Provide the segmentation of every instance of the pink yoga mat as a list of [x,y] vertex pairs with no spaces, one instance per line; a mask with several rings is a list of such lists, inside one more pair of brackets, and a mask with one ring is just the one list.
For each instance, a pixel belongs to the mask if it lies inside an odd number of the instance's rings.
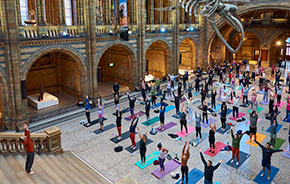
[[[180,131],[176,133],[175,134],[182,138],[184,138],[186,135],[186,131],[184,127],[181,133],[181,131]],[[187,125],[188,133],[187,135],[194,131],[196,129],[194,127],[188,126]]]
[[174,159],[173,159],[168,162],[164,164],[165,171],[164,173],[160,172],[159,173],[160,168],[161,167],[159,167],[151,173],[154,175],[159,179],[163,178],[165,176],[174,170],[182,164]]
[[[239,112],[239,116],[238,117],[240,118],[246,115],[247,114],[243,113]],[[233,117],[228,118],[235,121],[237,121],[237,120],[236,116],[235,118]]]
[[145,113],[141,111],[137,113],[134,115],[136,116],[132,116],[132,118],[129,116],[124,118],[125,120],[130,121],[131,119],[135,119],[133,118],[137,116],[138,113],[140,118],[141,116],[145,115]]
[[285,102],[280,102],[280,105],[278,107],[277,101],[275,105],[277,105],[278,108],[282,108],[285,104]]
[[165,123],[164,130],[160,130],[158,126],[158,128],[154,128],[159,132],[162,132],[166,130],[171,128],[172,127],[177,125],[177,124],[173,122],[170,122],[166,124]]
[[[261,120],[262,119],[258,118],[257,122],[258,124]],[[250,121],[249,121],[246,123],[250,125]]]
[[[239,101],[243,100],[242,99],[242,95],[239,95],[240,99]],[[229,102],[229,103],[233,103],[233,100],[232,100],[230,101]]]
[[220,142],[216,142],[215,145],[214,154],[211,153],[213,152],[209,152],[210,148],[205,151],[204,153],[209,156],[213,157],[221,151],[219,150],[221,150],[227,145],[225,144]]

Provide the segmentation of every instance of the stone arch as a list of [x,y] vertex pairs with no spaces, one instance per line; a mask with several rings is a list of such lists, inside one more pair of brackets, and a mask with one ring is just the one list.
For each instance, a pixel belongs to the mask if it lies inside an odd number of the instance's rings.
[[[184,37],[180,40],[179,45],[179,53],[180,51],[180,47],[182,42],[186,40],[190,41],[188,42],[191,47],[192,47],[191,50],[192,57],[190,67],[191,70],[194,66],[195,69],[197,66],[197,53],[198,47],[196,41],[191,36],[188,36]],[[183,68],[178,68],[181,69]]]
[[164,44],[168,50],[169,51],[170,59],[172,55],[172,51],[170,43],[166,40],[164,39],[159,38],[155,38],[155,39],[150,40],[150,42],[145,45],[145,53],[146,53],[148,49],[152,44],[156,42],[160,42]]
[[268,39],[267,41],[267,45],[266,46],[270,48],[272,44],[272,43],[276,38],[282,34],[286,33],[290,33],[290,30],[288,29],[280,29],[282,30],[278,30],[271,35]]

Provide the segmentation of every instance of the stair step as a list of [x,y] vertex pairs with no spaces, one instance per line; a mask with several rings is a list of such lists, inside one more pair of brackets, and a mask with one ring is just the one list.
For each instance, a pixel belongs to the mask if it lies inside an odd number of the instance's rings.
[[75,167],[72,163],[67,160],[62,156],[64,154],[59,155],[61,154],[56,154],[56,158],[58,158],[58,160],[59,160],[65,165],[77,176],[85,183],[88,184],[93,184],[97,182],[89,180],[87,176],[81,172],[80,171],[79,166]]
[[62,154],[64,154],[75,161],[75,162],[81,166],[89,173],[93,176],[103,184],[107,184],[108,182],[108,184],[111,183],[107,181],[104,177],[97,173],[85,163],[74,155],[74,154],[68,151],[67,151]]
[[65,182],[55,173],[53,169],[48,166],[46,162],[44,162],[44,160],[37,154],[35,154],[35,162],[39,164],[39,165],[53,180],[56,184],[65,184]]
[[22,181],[23,183],[28,184],[34,184],[34,183],[30,177],[29,177],[25,171],[20,165],[14,158],[11,154],[9,154],[4,157],[13,170]]
[[1,169],[0,168],[0,172],[1,184],[12,184],[10,182]]
[[40,156],[47,165],[51,168],[53,168],[53,170],[65,183],[70,184],[78,184],[74,182],[66,173],[66,171],[62,171],[58,166],[58,164],[55,164],[49,157],[48,158],[46,154],[40,154]]
[[17,184],[21,184],[23,183],[17,175],[10,166],[8,162],[6,160],[2,154],[0,154],[0,167],[8,180],[11,182],[9,183],[15,184],[13,183]]
[[[29,176],[35,184],[46,184],[42,179],[39,174],[38,170],[36,170],[38,171],[34,170],[35,166],[35,163],[33,163],[32,168],[35,173],[34,174]],[[19,164],[22,168],[22,169],[26,169],[25,168],[26,161],[21,154],[14,154],[14,156],[13,154],[14,158]]]
[[71,168],[69,168],[60,161],[54,154],[48,153],[47,155],[54,164],[56,164],[62,171],[66,173],[66,176],[67,174],[69,178],[70,177],[75,183],[80,184],[85,184],[81,179],[77,177],[78,176],[74,174],[70,169]]

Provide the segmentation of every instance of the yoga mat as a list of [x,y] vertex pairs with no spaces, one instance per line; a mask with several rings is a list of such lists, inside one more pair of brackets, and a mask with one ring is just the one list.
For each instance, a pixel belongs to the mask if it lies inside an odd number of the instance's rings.
[[[112,142],[117,143],[118,143],[128,138],[129,138],[129,131],[128,131],[124,133],[123,132],[120,140],[116,139],[119,137],[117,136],[115,137],[110,139]],[[137,132],[134,133],[137,134]]]
[[220,142],[216,142],[215,145],[214,154],[211,154],[213,153],[208,151],[212,148],[207,149],[204,153],[205,154],[209,156],[213,157],[219,153],[221,149],[222,150],[226,145],[226,144]]
[[209,127],[209,123],[211,122],[212,124],[218,120],[210,118],[209,117],[207,125],[206,123],[206,119],[203,124],[202,122],[201,125],[201,126],[205,128]]
[[[275,144],[273,149],[276,149],[274,150],[279,149],[280,149],[280,147],[284,144],[285,140],[280,138],[275,137],[277,138],[276,139]],[[268,142],[271,143],[271,141]]]
[[184,97],[180,99],[179,102],[182,103],[186,101],[186,98]]
[[220,130],[223,128],[221,127],[215,131],[218,133],[223,134],[227,132],[229,130],[230,130],[231,125],[230,127],[227,123],[226,126],[226,127],[224,131]]
[[192,143],[198,144],[202,142],[208,138],[210,136],[206,133],[202,132],[202,137],[201,141],[199,141],[200,139],[198,135],[198,137],[195,141],[195,138],[188,142],[191,144]]
[[218,105],[217,103],[216,108],[213,108],[214,112],[216,112],[221,109],[221,105],[219,103]]
[[160,130],[158,126],[158,128],[154,128],[159,132],[163,132],[166,131],[166,130],[171,128],[177,125],[177,124],[173,122],[170,122],[166,124],[165,123],[164,130]]
[[138,114],[140,118],[141,116],[145,115],[145,113],[141,111],[135,114],[134,115],[132,118],[129,116],[124,118],[125,120],[130,121],[132,120],[130,119],[134,119]]
[[201,100],[197,100],[193,102],[193,105],[199,102],[201,102]]
[[[202,104],[196,107],[199,109],[202,107],[200,106],[204,106]],[[208,103],[208,109],[211,105],[211,103]]]
[[[125,108],[127,109],[123,109],[121,112],[121,114],[123,114],[130,111],[130,108]],[[113,116],[116,116],[116,112],[111,114],[115,115]]]
[[[140,149],[140,142],[139,140],[136,144],[136,149],[135,150],[131,149],[131,145],[127,147],[124,149],[126,150],[131,153],[132,153]],[[147,138],[146,143],[146,145],[148,145],[152,143],[153,141],[151,139]],[[129,143],[131,144],[131,142]],[[135,138],[136,140],[136,137]]]
[[117,126],[114,124],[110,124],[105,126],[104,125],[104,129],[101,133],[99,130],[99,129],[92,131],[96,134],[99,134],[111,129]]
[[164,165],[165,171],[164,173],[160,172],[159,173],[160,168],[161,167],[159,167],[151,173],[159,179],[163,178],[165,176],[174,170],[182,164],[174,159],[171,160],[170,161],[165,163]]
[[135,165],[142,169],[146,168],[147,166],[151,164],[156,160],[158,160],[158,153],[159,155],[158,151],[156,151],[152,153],[146,157],[145,163],[144,165],[140,164],[141,160],[139,160],[139,161],[135,163]]
[[[276,131],[276,133],[278,133],[280,129],[281,129],[283,125],[279,124],[278,125]],[[266,132],[270,132],[270,126],[266,131]]]
[[277,102],[276,101],[275,106],[276,104],[278,108],[282,108],[285,104],[285,102],[280,102],[279,107]]
[[[247,114],[239,112],[239,114],[238,119],[246,115]],[[236,116],[235,118],[233,117],[228,118],[235,121],[237,121],[237,120]]]
[[161,106],[161,103],[160,102],[156,104],[154,108],[153,104],[151,107],[153,109],[155,109]]
[[180,119],[181,113],[180,111],[178,118],[175,113],[172,117],[176,119]]
[[262,170],[260,171],[253,181],[259,184],[271,184],[272,182],[272,181],[276,175],[278,173],[279,169],[273,166],[271,166],[271,171],[270,180],[266,179],[268,178],[268,169],[265,170],[265,174],[262,178],[261,174],[264,172]]
[[[258,118],[257,122],[258,124],[261,120],[262,119]],[[250,125],[250,121],[248,121],[247,124]]]
[[175,107],[175,106],[170,105],[166,107],[165,108],[165,113],[170,111],[176,108]]
[[[186,131],[184,127],[181,133],[181,131],[180,131],[174,134],[177,135],[182,138],[184,138],[186,136]],[[195,130],[195,128],[190,126],[187,126],[188,132],[187,136],[188,135]]]
[[283,121],[284,122],[290,123],[290,119],[289,118],[286,122],[286,118],[284,118]]
[[[232,113],[233,110],[231,109],[227,109],[227,114],[225,115],[230,115],[228,114]],[[221,111],[220,113],[217,115],[221,115]]]
[[[204,173],[198,169],[196,168],[192,169],[188,174],[188,183],[191,184],[195,184],[201,179],[204,177]],[[180,184],[181,180],[181,178],[179,181],[174,184]],[[186,179],[184,176],[184,180],[183,183],[187,182],[186,181]]]
[[261,101],[260,104],[267,105],[268,105],[269,102]]
[[240,105],[241,107],[245,107],[246,108],[250,105],[248,101],[248,104],[245,103]]
[[142,124],[146,126],[149,126],[154,124],[160,120],[158,115],[157,117],[156,115],[156,117],[150,119],[150,123],[148,125],[147,121],[143,122]]
[[[258,107],[257,109],[257,113],[259,113],[263,108],[262,107]],[[251,109],[247,112],[250,113],[251,113]]]
[[200,94],[199,92],[195,92],[197,93],[192,93],[192,95],[196,96]]
[[286,152],[284,152],[283,151],[282,156],[286,157],[290,159],[290,154],[289,145],[286,150]]
[[[99,119],[98,119],[91,121],[91,122],[89,126],[85,126],[87,125],[87,123],[82,125],[85,127],[89,127],[94,125],[98,123],[99,123]],[[105,119],[103,121],[107,120],[107,118],[103,118]]]
[[[260,143],[266,138],[266,135],[261,134],[257,133],[256,135],[257,137],[256,141]],[[251,143],[249,143],[249,139],[250,140],[249,138],[246,142],[246,144],[248,144],[252,146],[256,147],[259,145],[255,143],[253,139]]]
[[234,161],[235,162],[231,163],[232,157],[226,164],[237,169],[250,157],[250,155],[242,151],[240,151],[239,154],[240,160],[239,158],[239,163],[240,164],[236,165],[237,160],[236,155]]

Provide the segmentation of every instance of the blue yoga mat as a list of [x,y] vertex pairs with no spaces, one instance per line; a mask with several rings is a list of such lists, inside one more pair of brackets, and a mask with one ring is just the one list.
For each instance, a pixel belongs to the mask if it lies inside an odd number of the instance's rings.
[[197,93],[192,93],[192,95],[196,96],[200,94],[199,92],[195,92]]
[[172,117],[176,119],[180,119],[181,113],[180,111],[178,118],[175,113]]
[[101,133],[98,129],[93,131],[93,133],[98,134],[102,133],[105,131],[109,130],[117,126],[114,124],[110,124],[106,126],[104,126],[104,128],[103,132],[102,131]]
[[174,106],[170,105],[166,107],[165,108],[165,113],[174,109],[176,107]]
[[[197,183],[198,181],[204,177],[204,173],[198,169],[195,168],[191,170],[188,174],[188,183],[193,184]],[[181,178],[179,181],[174,184],[179,184],[181,182]],[[184,184],[185,182],[185,177],[184,179]]]
[[290,119],[288,118],[287,122],[286,120],[285,122],[286,118],[284,118],[283,121],[284,122],[290,123]]
[[239,155],[240,159],[239,161],[239,165],[236,165],[237,159],[236,161],[236,156],[233,163],[231,163],[231,159],[232,160],[231,158],[226,164],[237,169],[250,157],[250,155],[244,152],[240,151]]
[[223,134],[230,130],[230,127],[227,123],[224,131],[220,130],[223,128],[221,127],[215,131],[218,133]]
[[271,184],[272,181],[276,175],[278,173],[279,169],[273,166],[271,166],[271,171],[270,180],[266,179],[268,178],[268,171],[266,168],[265,175],[266,176],[261,177],[262,171],[262,170],[260,171],[253,181],[259,184]]
[[[227,114],[225,115],[230,115],[228,114],[232,113],[233,110],[231,109],[227,109]],[[221,115],[221,111],[220,113],[217,115]]]
[[[278,125],[276,131],[276,133],[278,133],[280,129],[281,129],[283,125],[279,124]],[[270,126],[266,131],[266,132],[270,132]]]
[[158,160],[158,153],[159,155],[158,151],[156,151],[152,153],[146,157],[145,163],[144,165],[140,164],[141,160],[139,160],[139,161],[135,163],[135,165],[142,169],[146,168],[147,166],[151,164],[156,160]]
[[151,107],[153,109],[157,108],[161,106],[161,103],[160,102],[156,104],[154,108],[153,104]]
[[214,112],[216,112],[221,109],[221,105],[219,104],[217,104],[216,107],[216,109],[213,108]]

